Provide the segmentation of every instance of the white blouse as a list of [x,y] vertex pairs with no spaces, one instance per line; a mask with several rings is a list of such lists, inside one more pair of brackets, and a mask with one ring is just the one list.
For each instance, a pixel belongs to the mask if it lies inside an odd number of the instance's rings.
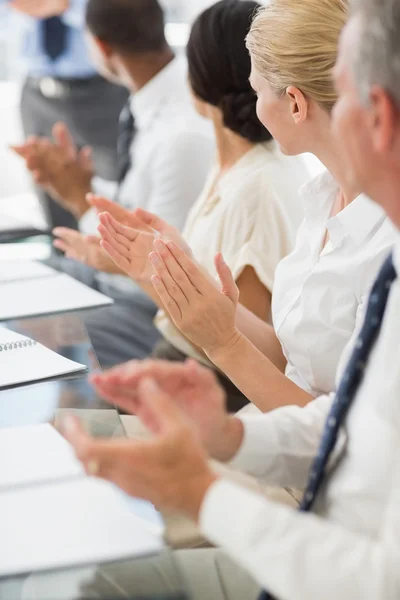
[[[299,230],[295,250],[278,266],[273,291],[273,315],[274,327],[288,362],[285,374],[303,389],[315,396],[335,391],[335,375],[341,355],[356,333],[363,319],[366,300],[377,273],[396,240],[396,231],[382,209],[362,194],[335,217],[330,217],[338,191],[338,186],[329,173],[324,172],[300,190],[306,219]],[[326,229],[329,233],[330,243],[322,250]]]
[[[221,251],[236,280],[247,266],[253,267],[259,279],[267,289],[272,290],[276,268],[280,261],[293,250],[297,231],[304,216],[298,191],[310,175],[301,157],[285,157],[279,150],[274,141],[256,145],[248,152],[219,181],[213,193],[212,190],[217,176],[214,169],[203,192],[190,213],[183,234],[200,264],[211,273],[215,273],[214,258]],[[208,364],[207,359],[197,351],[181,334],[161,310],[155,322],[166,340],[183,353]]]

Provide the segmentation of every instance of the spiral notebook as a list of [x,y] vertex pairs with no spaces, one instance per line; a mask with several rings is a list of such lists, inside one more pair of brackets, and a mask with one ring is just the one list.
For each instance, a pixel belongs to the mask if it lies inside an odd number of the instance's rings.
[[1,326],[0,331],[0,390],[68,376],[78,375],[87,372],[86,366],[65,358],[33,340],[5,328]]
[[43,316],[102,307],[114,304],[113,300],[106,296],[77,281],[68,275],[59,273],[50,277],[11,282],[0,286],[0,321]]
[[163,550],[163,523],[159,514],[151,504],[129,497],[112,484],[87,477],[82,466],[77,460],[71,447],[49,424],[17,429],[0,430],[0,454],[6,459],[0,463],[0,529],[0,577],[109,562],[156,554]]

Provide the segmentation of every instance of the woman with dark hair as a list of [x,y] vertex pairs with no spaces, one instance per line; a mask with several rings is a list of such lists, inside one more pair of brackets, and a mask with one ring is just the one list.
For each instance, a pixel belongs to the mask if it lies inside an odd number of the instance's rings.
[[[187,48],[189,80],[198,112],[213,123],[217,145],[217,161],[203,192],[189,215],[183,235],[202,267],[209,272],[214,272],[214,256],[221,251],[232,271],[240,291],[241,303],[257,316],[270,323],[271,317],[271,295],[275,270],[279,262],[292,251],[297,230],[303,218],[298,190],[310,176],[301,158],[282,156],[270,134],[257,118],[256,107],[257,99],[250,85],[251,60],[244,43],[254,14],[260,6],[257,2],[238,0],[222,0],[202,13],[194,23]],[[126,253],[122,257],[113,247],[110,231],[111,215],[101,215],[104,246],[114,260],[160,304],[160,300],[149,280],[154,271],[148,261],[154,238],[152,234],[138,234],[125,227],[119,232],[130,241],[118,248]],[[164,338],[155,348],[154,357],[168,360],[181,361],[191,357],[214,369],[203,353],[182,336],[162,309],[155,321]],[[220,380],[227,392],[229,409],[234,412],[247,404],[247,398],[226,378],[219,373]],[[95,198],[92,203],[99,209],[112,213],[118,221],[123,220],[110,203]],[[134,218],[149,219],[150,226],[157,228],[154,217],[142,211],[136,211]],[[165,237],[171,237],[172,227],[168,229]],[[119,224],[114,220],[114,228]]]

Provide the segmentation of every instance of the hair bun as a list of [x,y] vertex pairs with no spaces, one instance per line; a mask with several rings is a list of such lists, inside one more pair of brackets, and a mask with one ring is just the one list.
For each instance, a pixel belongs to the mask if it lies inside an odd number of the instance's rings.
[[270,140],[271,136],[259,120],[256,111],[257,98],[252,90],[242,92],[234,92],[224,95],[220,103],[220,108],[223,114],[225,126],[235,132],[254,143],[264,142]]

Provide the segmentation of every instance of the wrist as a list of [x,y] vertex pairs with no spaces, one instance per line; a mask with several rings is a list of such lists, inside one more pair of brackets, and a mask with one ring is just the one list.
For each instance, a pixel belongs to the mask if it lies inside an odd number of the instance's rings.
[[211,452],[212,458],[220,462],[225,463],[230,461],[235,457],[243,443],[244,435],[244,427],[242,421],[235,416],[231,415],[227,418],[225,427],[218,439],[218,446]]
[[182,500],[181,507],[178,508],[197,523],[199,520],[202,506],[208,491],[220,477],[209,468],[205,472],[198,476],[193,478],[189,483],[189,485],[185,485],[182,494]]
[[237,357],[241,350],[241,346],[243,345],[243,336],[238,329],[234,328],[232,332],[225,337],[225,340],[218,344],[208,348],[202,348],[210,360],[224,372],[224,365],[228,362]]

